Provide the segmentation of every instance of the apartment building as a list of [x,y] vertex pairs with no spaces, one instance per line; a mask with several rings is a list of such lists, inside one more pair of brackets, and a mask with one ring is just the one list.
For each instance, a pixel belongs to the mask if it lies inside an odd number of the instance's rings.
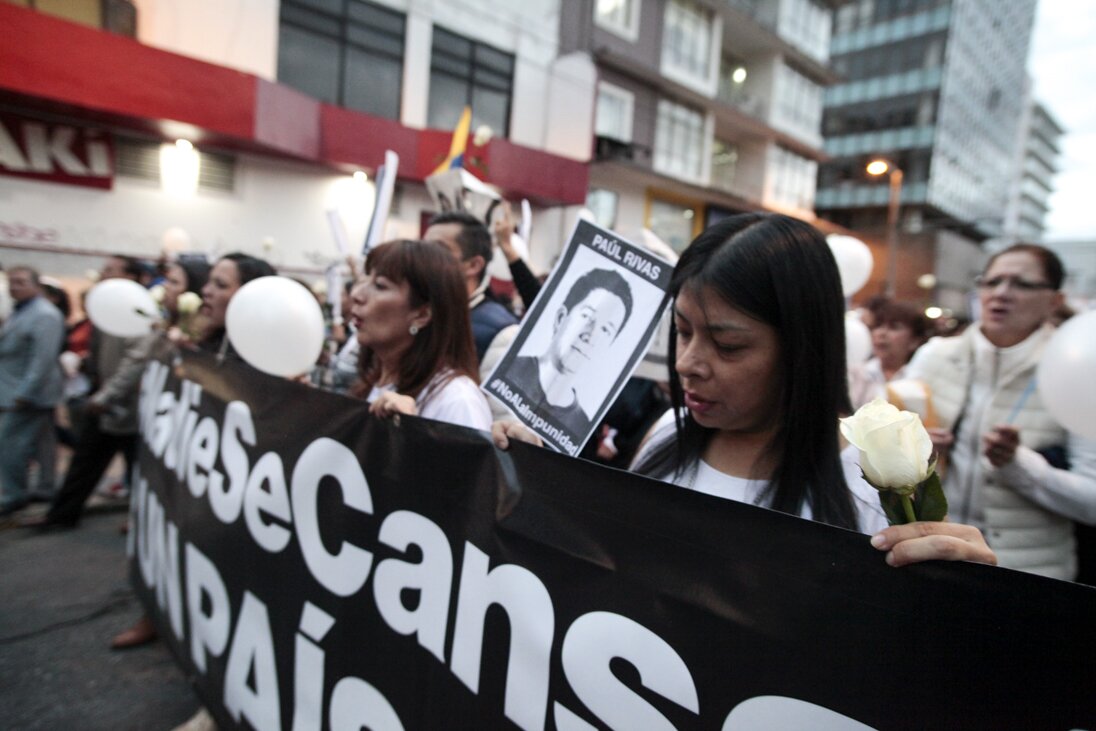
[[1010,194],[1003,225],[1002,244],[1008,244],[1020,241],[1039,242],[1043,240],[1050,196],[1054,189],[1054,179],[1059,169],[1060,140],[1064,131],[1049,110],[1037,101],[1029,98],[1021,125],[1020,137]]
[[824,157],[821,127],[823,89],[837,79],[828,65],[831,10],[843,3],[814,0],[569,0],[560,21],[560,52],[586,52],[597,66],[596,136],[587,205],[599,223],[637,240],[646,227],[679,251],[705,226],[738,211],[779,210],[813,221],[816,169]]
[[77,0],[0,0],[0,230],[0,256],[4,263],[26,262],[58,274],[80,274],[108,251],[155,257],[165,235],[212,254],[241,249],[267,258],[288,272],[316,272],[339,255],[326,212],[339,211],[353,249],[360,247],[373,208],[375,175],[388,149],[399,153],[399,175],[386,235],[416,237],[434,208],[422,182],[447,155],[454,127],[466,103],[474,108],[474,127],[490,127],[491,140],[469,147],[465,167],[512,200],[529,199],[533,210],[532,258],[535,268],[547,269],[587,195],[597,73],[586,55],[559,52],[560,0],[463,0],[458,4],[431,0]]
[[825,151],[832,159],[821,166],[816,204],[818,215],[871,236],[881,237],[886,226],[889,191],[886,179],[873,179],[864,172],[868,161],[883,157],[903,172],[898,229],[899,246],[897,295],[911,300],[925,295],[914,284],[921,274],[936,273],[937,288],[932,297],[944,307],[965,313],[970,284],[985,258],[980,242],[1002,237],[1026,102],[1026,65],[1037,0],[856,0],[836,10],[830,49],[834,69],[843,79],[825,93]]

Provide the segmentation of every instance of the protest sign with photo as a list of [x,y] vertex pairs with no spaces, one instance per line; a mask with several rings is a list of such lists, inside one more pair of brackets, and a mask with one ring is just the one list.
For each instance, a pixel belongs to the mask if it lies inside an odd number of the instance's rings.
[[489,226],[492,213],[502,201],[501,196],[473,175],[463,168],[451,168],[442,172],[434,173],[425,179],[427,190],[437,211],[443,213],[455,211],[466,211]]
[[499,452],[485,433],[413,417],[381,422],[361,403],[196,352],[174,361],[166,351],[148,365],[142,383],[139,474],[134,475],[130,534],[131,581],[162,636],[221,729],[575,729],[722,729],[729,731],[967,728],[1092,729],[1095,717],[1096,589],[979,564],[939,562],[892,569],[863,535],[663,483],[522,444]]
[[587,221],[580,219],[563,254],[526,317],[506,354],[483,383],[483,389],[506,405],[517,418],[557,450],[575,456],[600,422],[646,350],[669,300],[667,292],[673,267],[668,262]]

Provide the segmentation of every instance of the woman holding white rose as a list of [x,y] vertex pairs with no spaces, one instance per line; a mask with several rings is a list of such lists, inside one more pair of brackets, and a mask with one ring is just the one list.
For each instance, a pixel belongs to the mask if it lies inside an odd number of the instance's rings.
[[166,321],[168,337],[174,342],[190,341],[202,328],[194,321],[202,303],[201,292],[209,279],[210,266],[204,256],[188,255],[168,265],[162,286],[164,294],[161,304],[167,315]]
[[[669,288],[674,299],[669,357],[676,363],[669,382],[674,409],[656,424],[633,464],[633,470],[696,491],[755,504],[848,529],[874,534],[870,544],[887,553],[886,561],[895,566],[931,559],[963,559],[995,563],[995,559],[978,530],[957,524],[924,522],[888,527],[875,489],[862,480],[855,449],[839,449],[838,416],[849,412],[843,330],[843,303],[837,266],[822,235],[809,224],[781,215],[749,214],[730,217],[706,230],[682,253]],[[505,448],[509,437],[525,438],[525,433],[511,425],[495,425],[496,444]]]

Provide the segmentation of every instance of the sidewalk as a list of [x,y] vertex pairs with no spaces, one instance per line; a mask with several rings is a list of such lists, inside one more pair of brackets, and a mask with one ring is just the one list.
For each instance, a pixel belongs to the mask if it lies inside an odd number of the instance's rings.
[[40,534],[24,529],[6,528],[0,531],[0,705],[4,729],[82,729],[167,731],[191,717],[200,704],[165,646],[159,642],[119,653],[109,649],[110,637],[132,624],[143,612],[128,584],[124,536],[118,531],[127,514],[114,511],[87,514],[78,529]]

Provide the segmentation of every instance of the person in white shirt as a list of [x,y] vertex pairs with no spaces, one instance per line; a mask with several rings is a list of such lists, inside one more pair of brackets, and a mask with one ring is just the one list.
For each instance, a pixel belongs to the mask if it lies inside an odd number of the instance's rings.
[[[674,271],[669,292],[674,298],[669,357],[675,363],[670,382],[675,428],[656,430],[638,456],[632,470],[684,487],[743,501],[847,529],[873,533],[871,545],[885,553],[887,563],[896,566],[933,559],[956,559],[995,563],[995,558],[978,529],[954,523],[917,523],[886,527],[875,497],[850,476],[853,453],[842,454],[838,433],[838,416],[849,411],[844,336],[844,308],[837,265],[821,233],[805,222],[777,214],[743,214],[725,219],[702,232],[683,253]],[[509,439],[527,436],[513,424],[497,424],[492,432],[498,446],[505,448]]]
[[[874,307],[872,324],[870,329],[872,341],[872,358],[864,363],[849,365],[849,388],[853,411],[877,398],[892,400],[887,388],[888,382],[904,380],[906,364],[928,337],[929,325],[927,318],[913,305],[897,301],[887,300]],[[909,408],[912,404],[895,404],[902,408]]]
[[378,245],[367,255],[364,278],[353,288],[351,313],[361,351],[359,362],[361,379],[351,392],[368,400],[373,414],[383,416],[404,413],[483,430],[490,430],[491,416],[487,401],[477,384],[477,365],[460,266],[442,244],[436,242],[397,240]]

